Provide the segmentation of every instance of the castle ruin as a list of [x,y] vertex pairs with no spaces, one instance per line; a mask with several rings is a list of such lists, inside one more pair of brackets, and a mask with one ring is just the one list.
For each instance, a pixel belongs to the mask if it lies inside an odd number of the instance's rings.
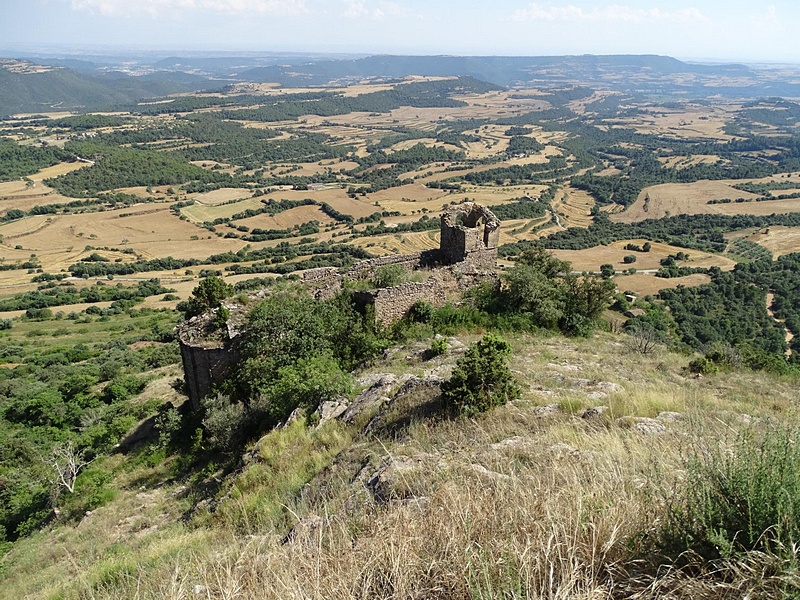
[[[326,267],[304,271],[302,281],[312,295],[319,300],[331,298],[344,289],[344,281],[372,279],[381,266],[398,265],[410,272],[417,271],[429,275],[425,281],[403,283],[393,287],[353,292],[354,303],[362,310],[368,305],[372,306],[376,321],[386,326],[404,317],[416,302],[425,301],[436,307],[444,305],[448,297],[497,277],[495,272],[500,222],[490,210],[478,204],[468,202],[448,208],[441,216],[441,235],[439,249],[404,255],[389,255],[361,261],[343,272],[335,267]],[[210,335],[212,315],[200,315],[178,326],[178,335],[186,383],[193,408],[199,408],[200,399],[207,395],[217,383],[223,381],[238,358],[236,343],[239,333],[234,323],[242,318],[243,306],[226,305],[232,315],[226,327]]]

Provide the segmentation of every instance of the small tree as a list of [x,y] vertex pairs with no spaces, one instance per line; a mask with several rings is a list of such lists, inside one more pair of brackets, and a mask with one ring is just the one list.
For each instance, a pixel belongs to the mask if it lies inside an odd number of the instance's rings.
[[87,466],[91,461],[86,459],[82,451],[77,450],[71,440],[65,443],[54,447],[49,458],[43,460],[53,469],[54,482],[58,490],[63,488],[73,493],[75,489],[75,484],[78,476],[83,468]]
[[392,287],[400,284],[408,280],[408,272],[401,265],[395,264],[389,264],[377,268],[374,277],[372,281],[376,288],[381,288]]
[[201,314],[211,309],[219,307],[224,299],[234,293],[234,287],[224,282],[220,277],[214,276],[209,276],[204,279],[196,286],[192,292],[193,297],[182,306],[178,307],[184,311],[187,318]]
[[458,361],[451,377],[442,387],[442,399],[445,407],[466,415],[473,415],[503,404],[520,396],[521,390],[514,380],[507,363],[507,358],[511,353],[511,347],[506,341],[493,334],[487,334],[478,342],[470,346],[463,357]]
[[616,273],[615,269],[613,265],[608,263],[600,265],[600,274],[602,278],[606,279],[610,279]]
[[630,264],[635,263],[637,259],[635,255],[627,255],[623,257],[623,262],[626,264]]

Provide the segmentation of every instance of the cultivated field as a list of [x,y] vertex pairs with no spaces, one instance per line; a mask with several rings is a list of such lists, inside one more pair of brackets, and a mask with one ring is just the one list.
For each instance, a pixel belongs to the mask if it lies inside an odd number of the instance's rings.
[[660,278],[652,274],[642,273],[637,273],[630,275],[618,275],[613,278],[614,282],[620,291],[631,291],[640,296],[652,295],[656,294],[663,289],[672,289],[682,286],[688,287],[702,285],[710,282],[711,278],[707,275],[701,274],[692,274],[684,277],[668,278]]
[[566,228],[571,227],[587,227],[592,223],[591,209],[595,205],[595,201],[593,197],[585,191],[570,187],[561,190],[556,196],[554,200],[551,204],[552,208],[559,216],[559,220],[562,226]]
[[747,237],[748,240],[759,244],[769,250],[775,258],[784,255],[800,251],[800,228],[793,228],[787,227],[775,226],[760,230]]
[[[605,246],[601,246],[584,250],[555,250],[554,253],[559,259],[571,262],[574,270],[579,271],[599,271],[602,264],[611,264],[618,270],[625,270],[633,266],[637,271],[646,270],[657,270],[660,266],[660,260],[668,256],[683,252],[689,254],[689,260],[680,262],[679,266],[698,267],[708,267],[717,266],[726,270],[732,269],[736,263],[732,260],[723,256],[707,253],[697,250],[691,250],[656,242],[651,242],[652,246],[650,252],[638,252],[625,249],[625,245],[632,243],[641,247],[647,240],[637,239],[617,241]],[[624,263],[623,258],[628,255],[636,256],[636,262],[629,264]]]
[[[649,219],[657,219],[672,215],[685,214],[711,214],[734,215],[742,214],[765,215],[800,211],[800,199],[775,200],[754,202],[760,195],[736,189],[731,186],[736,183],[768,181],[766,180],[740,180],[712,181],[705,180],[686,184],[663,184],[649,187],[642,191],[634,204],[624,212],[614,215],[611,220],[624,223],[631,223]],[[710,200],[731,199],[729,203],[708,204]],[[736,203],[737,199],[750,200]]]

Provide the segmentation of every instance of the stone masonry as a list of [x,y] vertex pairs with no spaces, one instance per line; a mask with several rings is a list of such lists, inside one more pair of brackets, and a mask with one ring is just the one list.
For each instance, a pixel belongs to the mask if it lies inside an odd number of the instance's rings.
[[[448,208],[441,216],[441,236],[439,249],[405,255],[390,255],[362,261],[343,272],[332,266],[308,270],[303,275],[303,282],[317,300],[329,299],[341,291],[345,280],[364,280],[373,278],[378,268],[388,265],[399,265],[410,272],[425,269],[429,276],[425,282],[410,282],[383,289],[354,292],[353,297],[358,307],[373,306],[376,321],[386,326],[404,317],[416,302],[424,301],[438,307],[445,304],[449,292],[462,291],[488,280],[496,280],[496,265],[500,222],[490,210],[478,204],[468,202]],[[230,305],[231,319],[225,335],[213,339],[203,338],[202,330],[213,315],[201,315],[178,327],[178,335],[186,381],[192,406],[199,409],[199,401],[210,392],[214,385],[224,380],[237,358],[236,343],[239,333],[232,322],[243,321],[242,308]]]

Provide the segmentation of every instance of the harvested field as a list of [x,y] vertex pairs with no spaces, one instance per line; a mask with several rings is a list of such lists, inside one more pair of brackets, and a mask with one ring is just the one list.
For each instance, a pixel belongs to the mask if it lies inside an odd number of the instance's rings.
[[250,228],[271,229],[286,229],[313,221],[317,221],[322,225],[336,222],[332,218],[325,214],[319,206],[315,205],[305,205],[284,211],[273,216],[264,214],[242,220],[236,221],[236,225],[243,225]]
[[264,206],[260,198],[251,198],[253,197],[229,204],[215,205],[206,205],[199,203],[182,208],[180,213],[195,223],[201,223],[213,221],[218,218],[229,218],[248,209],[256,210]]
[[213,191],[197,194],[192,196],[198,203],[209,206],[218,206],[227,202],[250,198],[252,195],[252,191],[245,188],[222,188]]
[[567,187],[559,191],[551,205],[553,210],[560,214],[560,221],[563,227],[567,228],[572,227],[588,227],[592,222],[591,209],[595,204],[595,200],[588,192],[571,187]]
[[788,227],[775,226],[760,230],[752,234],[747,239],[764,247],[772,253],[773,257],[777,257],[795,252],[800,252],[800,228],[796,227],[792,228]]
[[728,141],[735,138],[724,132],[725,123],[730,122],[733,113],[740,107],[732,104],[725,106],[688,106],[681,110],[670,109],[663,107],[653,107],[634,117],[609,120],[610,123],[633,129],[640,133],[665,136],[677,139],[701,140],[712,139]]
[[42,183],[44,179],[55,177],[71,172],[86,166],[86,163],[79,163],[62,163],[43,169],[36,173],[29,176],[32,184],[19,180],[4,182],[0,183],[0,213],[4,213],[13,208],[26,211],[38,205],[51,204],[61,204],[70,202],[76,199],[58,194],[54,189]]
[[[446,191],[429,188],[420,183],[415,183],[379,191],[368,195],[369,203],[377,202],[382,210],[393,211],[398,211],[402,214],[408,214],[413,210],[418,211],[425,208],[432,212],[441,210],[443,204],[456,199]],[[374,212],[379,208],[375,207]]]
[[637,273],[632,275],[617,275],[612,279],[620,291],[631,291],[641,296],[657,294],[661,289],[673,289],[679,286],[684,286],[688,287],[702,285],[710,282],[711,278],[707,275],[701,274],[693,274],[688,276],[668,279],[657,277],[652,274]]
[[77,170],[87,166],[87,163],[81,162],[74,162],[70,163],[62,163],[43,169],[36,173],[28,177],[35,182],[43,181],[44,179],[57,177]]
[[[85,215],[36,216],[0,226],[0,232],[4,237],[5,243],[21,244],[27,253],[36,252],[47,272],[57,272],[72,263],[84,250],[84,246],[131,248],[146,258],[173,256],[177,258],[195,258],[229,250],[237,250],[243,245],[240,241],[222,239],[175,216],[166,206],[147,204]],[[209,244],[208,237],[213,238],[213,244]]]
[[398,234],[389,234],[359,238],[351,242],[352,245],[365,248],[371,253],[377,255],[414,253],[439,247],[439,230]]
[[374,205],[372,201],[367,201],[365,197],[350,198],[343,189],[333,189],[320,192],[314,192],[314,198],[320,201],[325,202],[338,211],[352,216],[356,219],[369,216],[374,213],[380,211],[380,207]]
[[[783,213],[800,211],[800,199],[778,200],[763,202],[754,202],[758,195],[733,188],[732,184],[744,182],[735,180],[715,181],[704,180],[688,184],[664,184],[649,187],[642,191],[635,203],[624,212],[613,216],[612,221],[630,223],[648,219],[658,219],[668,215],[689,214],[719,214],[730,215],[743,214],[766,215],[774,213]],[[728,198],[734,201],[724,204],[707,204],[711,200],[718,200]],[[739,198],[752,200],[748,202],[734,202]]]
[[[600,265],[608,263],[613,265],[618,271],[632,267],[638,270],[657,270],[660,266],[660,260],[670,255],[679,252],[685,252],[689,254],[689,261],[680,262],[680,266],[699,267],[706,267],[717,266],[727,270],[731,269],[736,265],[735,261],[720,255],[705,253],[698,250],[690,250],[657,242],[651,242],[652,247],[650,252],[638,252],[624,249],[625,245],[632,243],[641,247],[647,240],[638,239],[617,241],[607,246],[600,246],[583,250],[554,250],[553,252],[559,259],[571,262],[573,270],[580,271],[599,271]],[[637,256],[636,262],[631,264],[624,264],[623,257],[627,255]]]

